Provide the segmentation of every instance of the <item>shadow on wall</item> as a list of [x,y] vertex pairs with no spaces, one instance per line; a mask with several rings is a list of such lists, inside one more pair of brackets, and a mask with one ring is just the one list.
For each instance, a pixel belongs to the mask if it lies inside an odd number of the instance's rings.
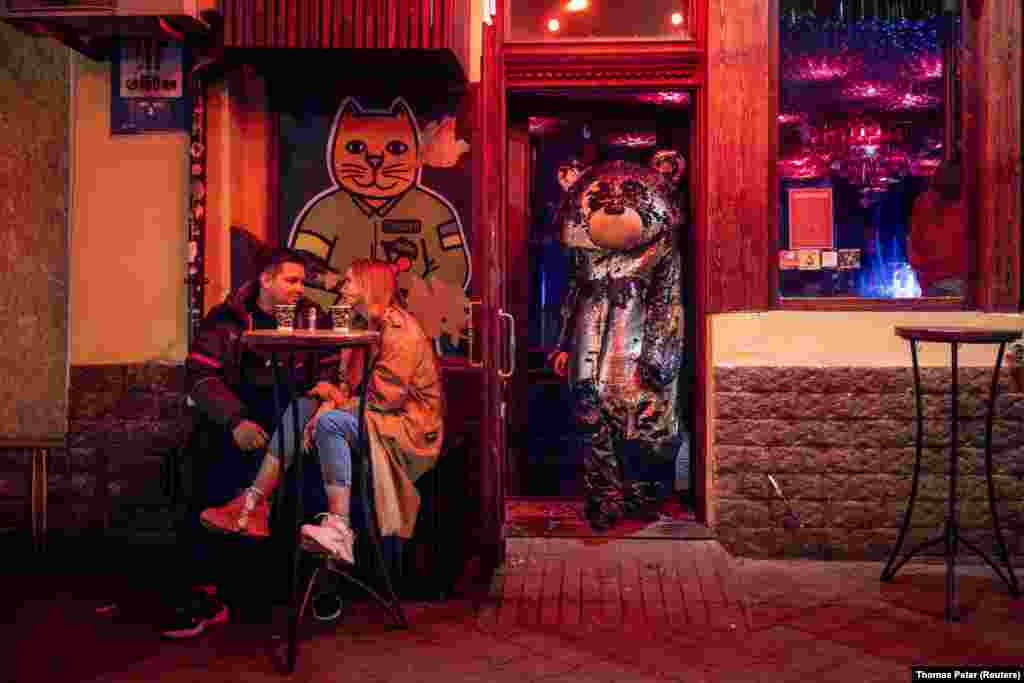
[[235,291],[245,282],[256,278],[258,274],[256,265],[259,253],[264,246],[262,241],[243,227],[237,226],[230,226],[230,239],[231,259],[230,263],[231,283],[231,291]]

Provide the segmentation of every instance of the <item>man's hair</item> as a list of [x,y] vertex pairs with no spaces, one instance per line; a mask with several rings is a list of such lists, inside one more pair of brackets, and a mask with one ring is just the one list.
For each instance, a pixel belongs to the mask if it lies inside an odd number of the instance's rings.
[[307,268],[307,261],[300,253],[292,249],[281,247],[272,248],[268,247],[263,249],[257,257],[257,265],[259,274],[267,273],[272,277],[277,275],[284,263],[293,263]]

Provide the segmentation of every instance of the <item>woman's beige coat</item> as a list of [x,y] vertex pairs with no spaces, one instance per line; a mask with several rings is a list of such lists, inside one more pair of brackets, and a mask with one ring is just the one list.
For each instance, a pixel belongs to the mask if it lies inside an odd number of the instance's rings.
[[[444,398],[439,364],[431,342],[413,316],[404,309],[391,306],[382,318],[380,353],[368,387],[366,417],[371,459],[375,502],[381,534],[410,538],[413,533],[421,498],[413,484],[416,480],[435,465],[444,439]],[[343,407],[355,412],[359,406],[355,399],[349,399]]]

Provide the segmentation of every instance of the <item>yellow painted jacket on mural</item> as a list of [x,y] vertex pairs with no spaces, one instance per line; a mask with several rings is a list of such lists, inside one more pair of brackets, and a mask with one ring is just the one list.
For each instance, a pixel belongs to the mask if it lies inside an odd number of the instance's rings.
[[[444,439],[444,397],[439,363],[431,343],[414,317],[404,309],[392,306],[383,317],[378,360],[368,386],[366,417],[370,445],[375,501],[381,533],[411,538],[421,500],[413,483],[436,464]],[[341,407],[354,411],[358,405],[354,398]]]
[[[446,201],[428,188],[414,186],[410,190],[379,207],[374,207],[360,197],[340,189],[317,200],[299,221],[291,242],[292,247],[309,252],[322,259],[334,272],[343,273],[353,261],[364,257],[395,263],[402,255],[410,261],[412,272],[424,277],[436,277],[464,289],[469,270],[468,252],[457,216]],[[334,305],[338,297],[337,292],[327,292],[310,285],[306,294],[322,306]]]

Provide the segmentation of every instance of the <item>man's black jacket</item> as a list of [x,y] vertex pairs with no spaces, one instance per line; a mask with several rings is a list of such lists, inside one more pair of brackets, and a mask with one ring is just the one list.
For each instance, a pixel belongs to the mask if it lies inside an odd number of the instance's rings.
[[[203,319],[186,361],[186,392],[206,418],[230,431],[245,418],[260,423],[269,436],[280,416],[274,412],[273,375],[269,355],[256,353],[242,346],[241,339],[244,330],[276,328],[274,318],[258,308],[259,281],[251,281],[230,295],[225,302],[214,307]],[[305,391],[317,379],[337,383],[337,355],[317,361],[303,354],[297,356],[292,379],[295,386]],[[297,305],[296,326],[305,323],[310,307],[321,313],[319,306],[307,299],[301,299]],[[289,397],[281,396],[282,403]]]

